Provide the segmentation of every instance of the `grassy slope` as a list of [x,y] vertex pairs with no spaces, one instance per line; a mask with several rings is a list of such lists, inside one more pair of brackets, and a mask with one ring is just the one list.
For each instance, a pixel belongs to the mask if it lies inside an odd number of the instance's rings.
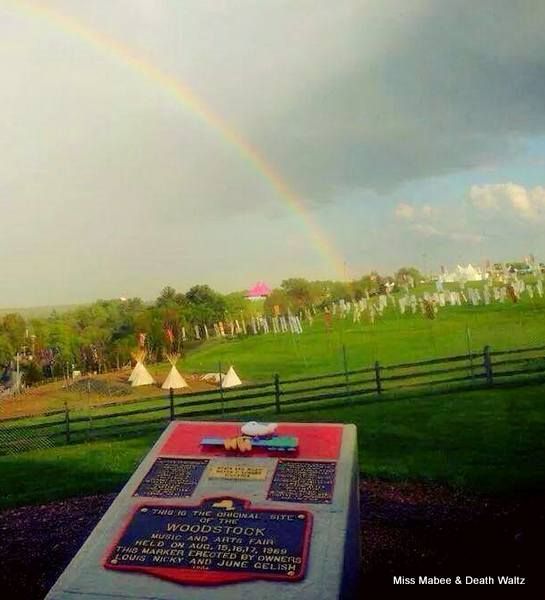
[[188,354],[182,366],[185,371],[217,371],[218,361],[225,365],[233,364],[242,378],[253,380],[270,379],[274,372],[286,377],[335,371],[343,368],[342,345],[346,346],[348,368],[368,366],[378,360],[384,364],[468,353],[468,328],[472,352],[481,352],[486,343],[496,350],[545,344],[545,299],[530,300],[526,297],[520,304],[497,304],[486,306],[448,307],[440,311],[437,320],[424,319],[421,315],[406,314],[402,316],[391,308],[373,326],[364,318],[361,323],[353,323],[351,316],[344,320],[335,318],[333,332],[326,332],[322,316],[317,316],[312,327],[305,326],[303,335],[262,335],[232,340],[211,340]]
[[[217,371],[219,361],[224,371],[231,363],[245,382],[270,381],[275,372],[284,378],[343,370],[343,344],[346,349],[348,368],[368,367],[378,360],[383,364],[388,364],[468,353],[468,328],[472,352],[481,352],[486,343],[496,350],[545,344],[545,299],[535,298],[531,300],[525,295],[523,301],[516,305],[510,303],[485,306],[446,307],[440,311],[437,319],[432,321],[419,314],[408,313],[402,316],[391,307],[372,326],[364,316],[360,323],[353,323],[351,315],[346,319],[334,319],[332,332],[326,332],[322,315],[317,315],[311,328],[305,323],[303,334],[260,335],[234,339],[210,340],[189,351],[179,366],[183,373],[201,373]],[[61,389],[63,383],[45,385],[35,391],[27,402],[35,401],[36,405],[31,411],[25,406],[14,407],[8,402],[0,403],[0,414],[9,415],[33,413],[62,408],[66,400],[71,408],[103,403],[107,399],[96,394],[69,393]],[[142,388],[129,388],[132,397],[162,396],[159,389],[147,386]],[[148,365],[149,370],[158,381],[162,381],[171,366],[164,364]],[[123,375],[115,374],[110,378],[123,380]]]
[[[376,402],[362,405],[287,414],[282,416],[283,420],[353,422],[358,426],[360,464],[365,475],[396,479],[431,479],[479,491],[506,493],[545,487],[545,385],[521,388],[476,391],[426,398]],[[135,439],[97,442],[11,456],[0,457],[0,507],[47,501],[52,499],[115,490],[123,484],[152,444],[158,434],[149,434]]]

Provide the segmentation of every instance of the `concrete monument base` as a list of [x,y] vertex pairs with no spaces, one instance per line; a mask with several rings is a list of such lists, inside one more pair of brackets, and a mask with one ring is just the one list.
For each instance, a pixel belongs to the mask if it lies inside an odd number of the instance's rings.
[[356,430],[354,425],[280,423],[272,437],[240,439],[241,423],[193,422],[178,421],[170,424],[113,503],[88,539],[49,593],[46,600],[114,599],[165,600],[181,599],[194,600],[253,598],[260,600],[324,600],[356,598],[360,567],[359,482]]

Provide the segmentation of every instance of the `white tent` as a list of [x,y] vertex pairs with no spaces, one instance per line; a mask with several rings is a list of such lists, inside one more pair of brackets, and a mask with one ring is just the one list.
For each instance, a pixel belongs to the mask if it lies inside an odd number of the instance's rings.
[[474,267],[470,264],[469,264],[465,267],[458,265],[454,271],[450,273],[448,273],[441,277],[441,280],[445,282],[457,282],[480,281],[487,278],[483,276],[482,271]]
[[155,382],[153,378],[146,368],[143,363],[139,361],[135,367],[132,374],[131,386],[136,387],[146,385],[154,384]]
[[189,386],[177,369],[175,365],[173,365],[169,373],[162,386],[162,389],[177,389],[187,387]]
[[178,389],[188,387],[188,385],[176,367],[176,363],[178,356],[173,354],[173,355],[168,356],[168,359],[171,364],[171,369],[169,373],[162,386],[162,389]]
[[232,366],[230,367],[222,382],[222,388],[228,388],[233,387],[243,384]]
[[240,379],[232,366],[231,366],[227,372],[227,373],[214,372],[208,373],[202,376],[201,380],[219,385],[221,381],[221,386],[224,388],[234,387],[242,384]]
[[145,351],[140,350],[132,355],[136,359],[136,364],[133,370],[130,375],[128,380],[133,387],[154,384],[155,382],[153,378],[146,368],[143,363],[146,355]]

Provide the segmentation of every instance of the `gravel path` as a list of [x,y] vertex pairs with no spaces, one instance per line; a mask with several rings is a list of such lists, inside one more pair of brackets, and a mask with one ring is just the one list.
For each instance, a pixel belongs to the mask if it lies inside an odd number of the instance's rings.
[[[393,575],[417,576],[422,575],[521,575],[540,585],[545,534],[545,494],[506,499],[471,496],[436,485],[413,483],[391,483],[366,479],[361,485],[363,568],[362,590],[392,590]],[[8,510],[0,513],[0,583],[1,597],[7,600],[41,600],[92,530],[116,495],[108,494],[66,500],[45,505]],[[515,597],[521,597],[522,589],[518,588]]]

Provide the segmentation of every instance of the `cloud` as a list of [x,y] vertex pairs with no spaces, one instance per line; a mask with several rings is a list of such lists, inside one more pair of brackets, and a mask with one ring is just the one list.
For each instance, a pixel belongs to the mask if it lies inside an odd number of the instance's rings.
[[410,220],[414,217],[415,213],[415,207],[412,205],[404,202],[400,202],[396,207],[394,211],[396,218],[403,220]]
[[419,223],[415,223],[410,226],[411,230],[416,232],[426,237],[443,236],[444,233],[432,225]]
[[469,232],[444,230],[428,224],[415,223],[410,226],[411,230],[424,237],[429,238],[437,237],[455,242],[475,244],[482,242],[484,238],[483,235]]
[[[134,9],[134,0],[120,0],[110,6],[105,20],[102,2],[63,0],[54,4],[92,28],[104,32],[189,86],[211,109],[258,148],[308,204],[334,203],[340,191],[362,188],[387,192],[406,182],[501,163],[518,151],[525,138],[545,134],[545,39],[540,28],[545,18],[545,4],[536,2],[413,0],[408,10],[406,0],[338,0],[333,11],[329,0],[263,3],[232,0],[228,9],[216,0],[189,0],[183,3],[156,2],[153,9]],[[184,196],[204,206],[220,202],[231,210],[263,208],[253,199],[264,196],[262,180],[235,151],[209,150],[217,130],[193,128],[187,107],[166,101],[156,85],[119,66],[115,59],[57,35],[44,36],[38,23],[37,32],[12,29],[13,47],[27,48],[22,56],[6,56],[17,85],[27,79],[43,102],[42,118],[28,125],[49,136],[69,129],[59,125],[75,106],[85,122],[92,124],[98,107],[107,106],[112,116],[112,136],[125,135],[127,147],[137,145],[140,128],[147,128],[153,138],[148,150],[180,175]],[[90,154],[104,150],[99,126],[88,125],[93,131],[81,133]],[[18,98],[12,121],[21,123],[31,111]],[[154,122],[170,121],[170,133]],[[297,41],[287,45],[287,35]],[[9,89],[10,75],[2,88]],[[74,77],[75,70],[86,75]]]
[[394,215],[398,221],[405,222],[407,230],[412,232],[423,238],[440,238],[451,242],[475,244],[482,242],[484,238],[482,234],[465,229],[465,223],[463,219],[463,215],[460,211],[460,207],[451,206],[445,211],[440,211],[428,204],[414,204],[400,201],[394,209]]
[[485,238],[485,236],[481,234],[472,233],[466,232],[451,232],[447,234],[447,237],[453,241],[458,242],[466,242],[472,244],[478,244],[482,242]]
[[423,205],[421,209],[423,215],[427,217],[431,217],[435,214],[436,210],[436,209],[429,205]]
[[[538,24],[545,19],[545,4],[484,1],[478,3],[465,1],[446,3],[442,1],[414,2],[409,13],[404,0],[399,2],[376,2],[354,3],[352,16],[333,24],[332,36],[343,36],[344,43],[337,46],[320,75],[309,80],[304,95],[286,99],[271,121],[264,121],[256,132],[257,138],[295,184],[316,202],[325,202],[335,197],[335,191],[346,186],[363,186],[386,193],[406,182],[471,169],[481,169],[490,165],[502,165],[521,150],[525,138],[545,133],[545,39]],[[375,33],[368,40],[370,22]],[[279,123],[284,134],[278,136]]]
[[511,216],[515,215],[529,221],[542,220],[545,216],[545,187],[539,186],[532,188],[527,188],[522,185],[511,183],[504,184],[474,185],[469,189],[469,199],[473,206],[484,212],[494,212],[500,215]]
[[398,203],[394,209],[394,215],[397,219],[409,221],[420,218],[427,220],[432,219],[438,215],[438,209],[427,204],[424,205],[411,203],[402,201]]

